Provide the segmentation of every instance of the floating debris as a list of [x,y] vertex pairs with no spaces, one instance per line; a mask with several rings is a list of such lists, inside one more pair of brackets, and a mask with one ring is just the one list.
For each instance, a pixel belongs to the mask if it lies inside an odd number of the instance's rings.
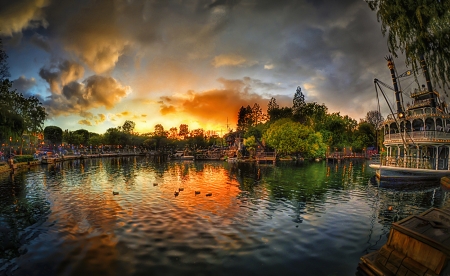
[[212,193],[206,193],[206,196],[212,196]]
[[153,183],[153,186],[158,186],[158,183]]
[[179,191],[184,191],[184,188],[179,188]]
[[179,194],[179,191],[175,191],[174,194],[176,196],[180,195]]
[[119,192],[117,192],[113,191],[113,195],[119,195]]
[[200,194],[200,191],[195,191],[195,195]]

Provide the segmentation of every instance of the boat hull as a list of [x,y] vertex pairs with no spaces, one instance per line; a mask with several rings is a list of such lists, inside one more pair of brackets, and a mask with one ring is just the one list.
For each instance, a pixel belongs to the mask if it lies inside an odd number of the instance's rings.
[[425,169],[409,168],[389,166],[381,166],[378,164],[371,164],[368,166],[376,170],[376,177],[381,180],[440,180],[442,177],[450,175],[450,170],[439,170]]

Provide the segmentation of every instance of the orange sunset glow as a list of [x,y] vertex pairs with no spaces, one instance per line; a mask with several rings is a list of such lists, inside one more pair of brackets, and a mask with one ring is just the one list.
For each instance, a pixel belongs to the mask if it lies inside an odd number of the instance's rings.
[[136,123],[135,131],[140,133],[153,132],[155,124],[162,124],[166,130],[186,124],[192,129],[201,128],[221,134],[236,128],[237,116],[240,107],[258,103],[265,113],[269,101],[273,96],[281,107],[290,106],[297,87],[301,86],[307,101],[326,105],[330,112],[338,112],[358,120],[368,111],[376,107],[372,84],[373,76],[385,76],[384,64],[378,60],[385,55],[386,49],[375,14],[368,9],[364,1],[327,2],[323,1],[227,1],[211,0],[189,1],[89,1],[20,0],[6,2],[0,9],[0,36],[7,54],[13,88],[27,96],[34,95],[40,99],[49,115],[45,124],[72,130],[83,128],[91,132],[103,133],[109,128],[123,125],[127,119]]

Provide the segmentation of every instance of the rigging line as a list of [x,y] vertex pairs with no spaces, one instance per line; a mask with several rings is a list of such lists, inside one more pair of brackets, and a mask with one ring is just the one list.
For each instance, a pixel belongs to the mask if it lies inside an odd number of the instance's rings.
[[[400,130],[401,130],[400,125],[398,122],[397,118],[396,118],[392,109],[390,105],[388,104],[388,106],[390,110],[394,120],[399,130],[400,135],[402,139],[405,149],[407,144],[405,138]],[[382,94],[386,101],[387,103],[387,98],[384,92],[381,87],[381,86],[378,85]],[[413,144],[415,147],[415,145],[414,141],[413,141],[411,136],[407,133]],[[375,81],[376,85],[377,84],[379,83]]]
[[[377,79],[375,79],[374,83],[376,92],[377,99],[377,103],[378,111],[381,119],[381,111],[379,97],[376,83]],[[380,154],[379,159],[380,157],[379,165],[379,169],[380,177],[381,179],[381,171],[382,161],[382,157]],[[377,142],[376,140],[377,150],[378,148],[378,135],[377,137]],[[378,131],[378,127],[377,125],[377,130],[375,131]],[[381,91],[381,88],[380,89]]]

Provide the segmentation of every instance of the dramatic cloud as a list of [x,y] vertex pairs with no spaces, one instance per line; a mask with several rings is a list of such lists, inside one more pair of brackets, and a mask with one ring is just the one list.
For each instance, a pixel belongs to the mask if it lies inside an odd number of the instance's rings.
[[53,93],[45,103],[45,104],[52,116],[63,115],[67,115],[72,113],[76,113],[80,114],[84,117],[93,113],[85,113],[89,110],[100,107],[105,107],[106,109],[110,109],[116,105],[123,98],[129,94],[131,90],[129,86],[123,86],[113,78],[94,75],[81,82],[72,81],[63,87],[61,94]]
[[[26,0],[10,1],[0,0],[4,3],[0,12],[1,34],[6,37],[14,80],[23,75],[25,80],[39,79],[37,73],[48,83],[51,94],[44,102],[53,116],[77,114],[77,120],[88,120],[91,124],[107,127],[126,118],[140,120],[136,117],[146,112],[148,125],[159,123],[176,125],[192,120],[201,125],[204,120],[210,124],[235,120],[240,107],[258,103],[265,110],[270,97],[274,97],[281,106],[291,106],[296,87],[301,86],[307,100],[325,104],[331,112],[338,112],[358,119],[376,107],[373,86],[374,77],[390,82],[383,57],[387,54],[386,39],[382,37],[379,23],[365,1],[346,0],[336,1],[284,0],[280,1],[266,0],[213,1],[209,0],[185,1],[119,1],[98,0],[60,1]],[[45,91],[41,81],[27,91]],[[130,114],[123,115],[124,110],[129,110]],[[132,88],[133,94],[125,98]],[[110,110],[107,116],[104,109]]]
[[62,87],[71,82],[76,81],[82,78],[84,74],[84,68],[79,64],[75,62],[65,60],[57,64],[54,64],[48,68],[44,67],[40,69],[39,74],[44,80],[46,80],[50,87],[50,91],[53,93],[60,94]]
[[15,33],[20,32],[25,29],[30,28],[36,28],[40,26],[47,26],[48,24],[44,17],[42,10],[42,8],[48,5],[50,1],[44,0],[13,0],[15,1],[2,0],[0,3],[1,8],[0,11],[0,35],[12,36]]

